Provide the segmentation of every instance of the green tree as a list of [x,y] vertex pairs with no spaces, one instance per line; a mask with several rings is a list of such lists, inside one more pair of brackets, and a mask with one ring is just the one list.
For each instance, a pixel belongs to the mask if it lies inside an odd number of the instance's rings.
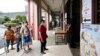
[[7,23],[5,22],[11,21],[9,17],[8,16],[4,16],[3,19],[2,24]]
[[26,21],[26,16],[18,15],[17,14],[15,18],[18,20],[19,20],[20,23],[22,23]]
[[4,21],[11,21],[9,17],[7,16],[5,16],[3,17]]
[[18,21],[22,22],[22,16],[20,15],[16,15],[15,19],[20,20]]
[[26,20],[26,16],[22,16],[22,22],[25,22]]
[[17,19],[15,19],[10,22],[14,23],[19,23],[21,22]]
[[15,27],[17,23],[9,22],[4,23],[5,26],[10,26]]

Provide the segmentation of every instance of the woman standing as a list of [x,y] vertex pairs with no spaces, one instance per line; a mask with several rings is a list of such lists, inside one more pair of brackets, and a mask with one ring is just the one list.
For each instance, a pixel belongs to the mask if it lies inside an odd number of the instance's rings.
[[25,22],[25,23],[21,28],[20,32],[23,36],[23,40],[24,44],[23,42],[25,52],[29,52],[27,51],[32,50],[29,46],[31,42],[32,43],[31,35],[31,31],[30,30],[27,22]]
[[14,32],[11,28],[11,26],[8,26],[8,27],[4,34],[4,39],[6,40],[7,48],[7,54],[9,51],[9,46],[11,43],[11,50],[15,49],[13,47],[13,46],[15,38],[14,33]]

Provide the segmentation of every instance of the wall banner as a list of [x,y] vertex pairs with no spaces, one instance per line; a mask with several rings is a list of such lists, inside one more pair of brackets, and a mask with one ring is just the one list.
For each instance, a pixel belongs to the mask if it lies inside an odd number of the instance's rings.
[[80,52],[80,56],[100,56],[100,25],[88,24],[81,24],[81,28],[80,37],[80,47],[81,45],[80,49],[81,47]]
[[92,21],[92,0],[82,0],[82,16],[83,22],[81,23],[91,23]]

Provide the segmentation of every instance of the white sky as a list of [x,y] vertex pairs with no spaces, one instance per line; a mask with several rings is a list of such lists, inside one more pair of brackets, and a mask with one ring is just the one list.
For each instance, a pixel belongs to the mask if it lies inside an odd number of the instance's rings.
[[27,1],[25,0],[0,0],[0,11],[5,13],[8,12],[18,12],[25,11],[25,6],[27,5]]

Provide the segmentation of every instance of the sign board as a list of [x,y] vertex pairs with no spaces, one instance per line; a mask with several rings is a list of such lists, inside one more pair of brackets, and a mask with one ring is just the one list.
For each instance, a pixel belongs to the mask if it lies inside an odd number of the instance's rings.
[[92,21],[92,0],[82,0],[82,16],[83,22],[81,23],[91,23]]
[[80,37],[80,44],[81,48],[80,46],[81,50],[80,48],[81,52],[80,50],[80,56],[100,56],[100,25],[88,24],[86,23],[87,24],[82,23],[84,24],[81,24],[81,28]]

